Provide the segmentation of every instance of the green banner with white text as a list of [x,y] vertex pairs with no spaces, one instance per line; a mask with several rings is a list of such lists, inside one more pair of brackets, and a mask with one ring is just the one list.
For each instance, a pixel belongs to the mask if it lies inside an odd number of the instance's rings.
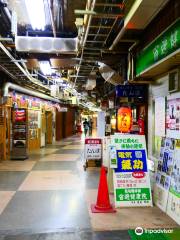
[[179,19],[158,37],[149,45],[145,48],[137,55],[136,60],[136,76],[138,76],[143,73],[143,72],[154,64],[166,57],[180,48],[180,19]]

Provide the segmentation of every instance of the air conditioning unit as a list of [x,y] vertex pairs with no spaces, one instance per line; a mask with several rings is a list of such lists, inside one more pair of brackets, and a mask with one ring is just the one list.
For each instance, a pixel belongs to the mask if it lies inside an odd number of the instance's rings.
[[168,89],[169,93],[171,93],[176,92],[180,90],[180,79],[179,74],[180,76],[179,69],[175,69],[175,70],[170,71],[168,75],[170,76],[168,76],[169,80]]
[[78,38],[63,38],[43,37],[34,37],[20,36],[16,36],[15,39],[15,46],[17,51],[22,52],[30,52],[37,53],[35,52],[42,53],[55,53],[68,54],[73,53],[77,51],[78,42]]

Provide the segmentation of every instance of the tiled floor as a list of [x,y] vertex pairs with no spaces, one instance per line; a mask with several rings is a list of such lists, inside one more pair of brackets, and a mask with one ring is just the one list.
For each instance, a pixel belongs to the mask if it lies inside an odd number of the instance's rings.
[[18,234],[14,236],[10,235],[10,234],[5,236],[1,235],[0,238],[0,240],[131,240],[131,239],[127,231],[109,231],[95,232],[88,230],[70,230],[68,231],[60,231],[53,233],[47,233],[27,234]]
[[174,221],[155,207],[151,208],[128,208],[118,209],[117,214],[92,214],[90,210],[90,204],[96,202],[97,192],[99,177],[99,169],[95,168],[89,169],[85,172],[83,169],[83,146],[84,140],[77,136],[71,137],[43,148],[30,154],[29,159],[24,161],[14,161],[0,162],[0,240],[59,240],[77,240],[118,240],[130,240],[127,229],[139,226],[146,227],[168,227],[173,228],[178,227]]
[[50,162],[51,161],[75,161],[79,159],[79,157],[80,159],[79,154],[67,154],[69,155],[65,154],[53,154],[46,156],[39,160],[42,161],[46,161]]

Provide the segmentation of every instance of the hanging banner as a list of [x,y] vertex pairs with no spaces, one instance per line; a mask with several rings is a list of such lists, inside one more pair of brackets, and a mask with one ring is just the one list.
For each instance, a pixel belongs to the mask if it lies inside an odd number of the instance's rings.
[[175,150],[174,152],[175,144],[175,140],[170,138],[162,138],[161,145],[160,156],[158,162],[157,170],[156,175],[156,182],[154,188],[154,201],[155,203],[161,210],[166,211],[167,205],[168,196],[171,182],[171,179],[174,161],[174,156]]
[[180,139],[178,140],[176,140],[175,149],[174,160],[173,169],[172,167],[171,184],[168,199],[167,210],[167,214],[171,217],[180,225]]
[[133,135],[117,134],[112,137],[111,144],[116,147],[117,161],[117,168],[114,169],[113,177],[114,183],[115,205],[117,207],[125,207],[146,206],[152,206],[152,200],[150,184],[150,180],[149,173],[147,167],[147,155],[146,150],[145,135]]
[[97,159],[101,159],[102,157],[102,141],[101,139],[93,138],[86,138],[85,141],[85,156],[86,160],[91,159],[89,160]]

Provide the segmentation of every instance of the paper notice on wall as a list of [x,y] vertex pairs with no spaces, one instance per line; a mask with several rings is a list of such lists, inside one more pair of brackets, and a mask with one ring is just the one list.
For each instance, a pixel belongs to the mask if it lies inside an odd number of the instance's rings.
[[158,136],[165,136],[165,120],[166,116],[165,113],[166,115],[165,108],[165,97],[159,97],[155,99],[155,135]]
[[167,101],[166,118],[166,126],[167,136],[172,138],[179,139],[180,139],[180,98],[177,98],[173,99],[168,99]]
[[154,197],[154,201],[155,203],[161,210],[166,211],[167,205],[168,196],[171,182],[171,178],[172,174],[174,161],[175,155],[175,140],[170,138],[162,138],[161,145],[160,156],[158,162],[157,170],[155,179],[156,183],[155,182]]

